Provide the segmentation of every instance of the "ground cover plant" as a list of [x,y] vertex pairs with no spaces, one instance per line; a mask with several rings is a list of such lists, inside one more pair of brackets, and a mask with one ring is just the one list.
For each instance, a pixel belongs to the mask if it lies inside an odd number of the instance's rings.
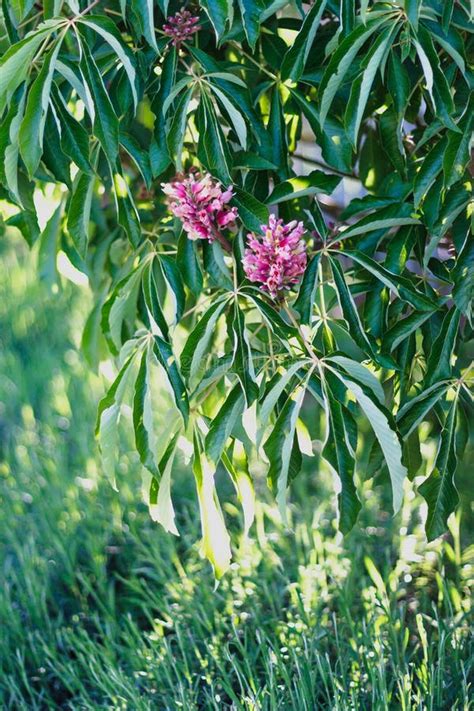
[[[189,456],[197,491],[202,533],[202,550],[219,578],[231,564],[231,541],[214,482],[219,466],[227,471],[243,509],[246,533],[255,519],[254,481],[265,474],[285,521],[287,491],[308,458],[324,457],[337,475],[339,529],[348,534],[360,515],[363,481],[378,475],[391,492],[391,510],[399,512],[406,480],[424,474],[418,490],[427,502],[426,535],[431,540],[444,533],[459,500],[453,476],[468,443],[472,344],[473,242],[469,232],[472,207],[469,153],[473,115],[468,58],[471,45],[472,7],[466,2],[352,2],[327,0],[305,3],[204,0],[198,4],[158,2],[90,2],[4,2],[0,97],[0,176],[5,217],[38,252],[39,276],[58,292],[64,274],[89,282],[95,299],[81,339],[92,368],[113,357],[118,370],[99,406],[96,429],[104,472],[114,488],[122,484],[117,467],[123,414],[131,413],[135,446],[144,469],[144,492],[152,518],[170,532],[178,533],[171,491],[177,450]],[[438,451],[428,470],[419,443],[424,428],[438,435]],[[334,197],[348,178],[358,183],[357,198],[339,201]],[[371,444],[365,461],[359,455],[363,437]]]
[[[12,228],[2,235],[0,254],[4,275],[0,282],[0,564],[3,570],[0,591],[0,707],[7,709],[170,709],[260,710],[369,709],[452,709],[468,711],[472,694],[472,600],[469,590],[473,579],[472,514],[469,509],[472,457],[461,462],[457,476],[464,514],[450,519],[450,533],[426,545],[421,504],[412,484],[396,520],[385,512],[389,492],[383,483],[365,482],[360,491],[363,502],[359,525],[345,536],[338,532],[330,471],[324,460],[306,458],[288,509],[289,529],[282,525],[270,492],[260,483],[256,525],[247,541],[238,535],[240,514],[224,472],[218,473],[217,486],[225,501],[224,512],[238,542],[236,561],[215,589],[208,563],[200,558],[197,541],[199,530],[193,481],[180,459],[175,476],[179,492],[176,515],[181,537],[166,536],[150,518],[140,493],[140,461],[132,446],[134,428],[126,426],[118,470],[124,474],[118,495],[103,478],[99,457],[89,440],[102,383],[87,367],[79,348],[78,325],[84,325],[91,300],[86,288],[65,284],[58,299],[36,280],[34,258]],[[436,434],[424,430],[421,437],[428,470],[436,455]],[[370,441],[365,438],[362,456],[367,458]]]

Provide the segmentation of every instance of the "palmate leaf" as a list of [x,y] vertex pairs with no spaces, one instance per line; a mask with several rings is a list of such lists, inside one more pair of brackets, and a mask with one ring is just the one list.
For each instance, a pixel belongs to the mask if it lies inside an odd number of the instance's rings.
[[92,200],[95,180],[95,176],[79,172],[75,180],[68,211],[67,220],[67,224],[68,230],[72,237],[75,246],[81,257],[85,258],[87,250]]
[[452,372],[452,366],[451,361],[456,340],[458,333],[460,318],[460,313],[456,308],[452,308],[445,316],[440,332],[433,344],[428,358],[425,382],[427,387],[438,381],[449,378]]
[[278,417],[272,430],[263,447],[269,462],[268,480],[271,487],[276,493],[276,498],[282,518],[286,521],[286,504],[287,488],[289,481],[295,474],[292,470],[292,457],[295,438],[297,420],[302,406],[306,388],[300,384],[288,397]]
[[252,354],[249,341],[249,335],[245,323],[245,317],[243,312],[240,308],[237,299],[233,306],[232,319],[233,350],[234,356],[232,370],[235,372],[240,381],[247,405],[249,407],[258,395],[258,387],[256,382]]
[[394,513],[398,512],[401,506],[403,495],[403,483],[407,473],[406,468],[402,462],[402,447],[393,416],[375,397],[373,391],[360,381],[342,375],[334,369],[334,373],[354,396],[369,422],[381,447],[389,471],[392,487],[392,496]]
[[393,20],[387,12],[387,15],[368,21],[365,25],[361,25],[348,35],[340,44],[332,56],[329,64],[322,78],[319,89],[320,99],[320,120],[321,130],[324,126],[325,120],[337,91],[343,81],[357,54],[361,48],[371,35],[380,29],[385,23],[390,24]]
[[53,77],[56,62],[61,45],[62,37],[45,58],[42,68],[32,85],[28,95],[25,112],[19,132],[19,142],[20,152],[27,168],[30,177],[34,174],[39,164],[43,147],[43,139]]
[[0,59],[0,115],[1,115],[10,98],[19,85],[25,80],[33,59],[40,46],[53,31],[60,26],[61,20],[48,20],[40,25],[23,39],[10,47]]
[[326,174],[321,171],[315,170],[308,175],[289,179],[278,184],[268,198],[266,203],[273,204],[277,204],[288,200],[295,199],[320,193],[328,194],[332,193],[340,182],[340,178]]
[[113,488],[117,489],[115,478],[115,467],[119,442],[118,431],[118,426],[123,398],[132,370],[135,354],[132,354],[122,366],[112,385],[100,402],[98,408],[95,432],[99,445],[103,469],[106,476]]
[[457,397],[450,407],[442,433],[438,452],[433,470],[430,475],[418,489],[427,502],[428,506],[428,515],[426,525],[427,540],[432,540],[445,532],[449,515],[453,512],[458,502],[458,495],[454,483],[454,476],[457,466],[456,433]]
[[205,451],[210,460],[216,464],[219,462],[227,442],[239,417],[242,415],[245,405],[245,396],[239,381],[232,389],[212,421],[208,432],[205,439]]
[[220,504],[216,493],[214,477],[215,467],[209,461],[204,451],[200,431],[194,431],[194,449],[193,468],[199,503],[202,533],[201,554],[208,559],[213,567],[215,576],[220,579],[230,565],[231,558],[230,537],[226,527]]
[[189,414],[189,405],[187,392],[181,377],[174,354],[170,345],[158,335],[154,335],[152,348],[153,354],[162,368],[174,399],[175,404],[181,415],[183,420],[184,426],[187,426]]
[[170,437],[168,446],[165,451],[159,462],[158,468],[161,474],[161,478],[159,480],[151,474],[147,479],[147,485],[148,503],[151,519],[161,524],[165,531],[169,532],[175,535],[179,535],[175,520],[175,513],[171,497],[171,476],[177,441],[180,433],[179,429],[175,434]]
[[377,278],[381,282],[390,289],[398,296],[420,311],[433,311],[438,308],[438,304],[432,299],[418,290],[411,282],[408,278],[390,271],[370,257],[356,250],[345,250],[344,254],[352,259],[363,267]]
[[339,528],[344,533],[349,532],[354,525],[361,507],[356,491],[354,480],[355,465],[354,454],[351,446],[344,415],[345,410],[338,401],[330,386],[331,374],[326,372],[323,390],[325,397],[327,424],[327,433],[322,455],[327,460],[338,476],[341,483],[341,491],[338,497],[339,503]]
[[293,308],[297,311],[300,317],[301,323],[306,324],[310,324],[318,286],[320,262],[321,256],[319,252],[311,258],[303,276],[297,298],[293,304]]
[[136,86],[136,75],[135,60],[132,52],[124,42],[122,37],[115,24],[107,17],[99,15],[89,15],[81,19],[80,24],[90,28],[102,37],[111,47],[117,56],[125,71],[130,84],[135,110],[138,103],[138,98]]
[[222,462],[228,472],[233,483],[239,500],[242,506],[244,517],[244,537],[247,536],[254,520],[255,516],[255,492],[252,479],[249,472],[248,458],[245,451],[244,447],[240,441],[234,440],[228,452],[223,453]]
[[281,76],[283,81],[290,79],[294,81],[298,80],[303,72],[310,50],[315,38],[318,27],[328,0],[317,0],[312,6],[305,18],[302,26],[297,35],[293,44],[288,50],[283,59],[281,70]]
[[200,4],[206,12],[213,27],[218,41],[224,33],[226,28],[227,24],[231,25],[233,16],[233,8],[230,0],[200,0]]
[[434,407],[446,394],[451,384],[450,381],[440,381],[423,390],[420,394],[412,398],[401,407],[397,414],[397,420],[398,428],[403,438],[408,438],[413,431],[417,428],[420,423]]
[[94,133],[98,139],[111,167],[115,166],[118,154],[119,142],[119,122],[100,73],[86,41],[81,42],[82,52],[82,56],[80,64],[83,77],[94,103],[94,116],[93,127]]
[[142,262],[133,271],[118,282],[114,289],[102,308],[101,327],[110,349],[114,355],[117,355],[122,345],[122,331],[124,323],[131,311],[135,310],[139,291],[140,283],[146,263]]
[[238,0],[239,7],[241,12],[245,33],[250,46],[254,50],[259,35],[261,16],[265,3],[261,0]]
[[[278,400],[293,380],[300,370],[304,373],[303,369],[312,362],[309,360],[299,360],[287,367],[283,373],[278,372],[274,378],[273,386],[266,394],[258,410],[258,418],[259,426],[257,436],[257,444],[259,447],[262,440],[270,420],[271,415],[275,410]],[[304,375],[298,376],[300,382],[304,379]]]
[[202,360],[205,353],[206,353],[217,323],[225,308],[227,303],[226,299],[221,297],[209,308],[205,312],[191,332],[180,355],[181,370],[185,378],[193,379],[199,369],[203,365]]
[[366,65],[360,77],[353,83],[345,114],[344,121],[349,139],[354,147],[356,146],[360,127],[362,119],[376,73],[383,60],[388,48],[394,38],[395,24],[385,31],[380,33],[373,44],[370,51],[365,60]]
[[156,478],[161,478],[161,474],[158,467],[157,456],[157,443],[155,431],[153,424],[153,414],[150,375],[151,365],[151,352],[148,346],[143,351],[135,384],[133,404],[133,423],[135,435],[135,444],[142,463],[152,474]]

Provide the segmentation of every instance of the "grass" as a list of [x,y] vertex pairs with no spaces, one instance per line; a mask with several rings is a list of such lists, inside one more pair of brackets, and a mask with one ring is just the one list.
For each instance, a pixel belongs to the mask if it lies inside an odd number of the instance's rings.
[[[84,316],[85,293],[66,285],[59,295],[49,297],[36,281],[32,261],[19,244],[2,238],[0,306],[0,551],[4,581],[0,590],[0,707],[7,709],[150,709],[334,710],[472,709],[473,661],[470,588],[474,558],[471,517],[455,518],[448,536],[427,546],[420,523],[422,507],[409,485],[403,510],[394,520],[386,512],[383,488],[364,481],[362,488],[366,500],[359,527],[343,540],[335,528],[334,504],[328,473],[311,459],[297,484],[290,509],[290,528],[283,527],[269,498],[259,505],[251,539],[239,542],[235,564],[216,590],[209,567],[198,555],[199,526],[191,477],[182,462],[174,489],[181,538],[169,536],[151,522],[140,498],[140,469],[127,444],[130,433],[124,429],[120,495],[113,492],[102,478],[93,436],[94,410],[102,387],[100,378],[91,374],[76,346]],[[238,508],[229,502],[224,510],[233,529],[241,524]],[[460,488],[468,492],[469,461],[459,477]],[[424,450],[432,458],[433,443],[428,439]]]

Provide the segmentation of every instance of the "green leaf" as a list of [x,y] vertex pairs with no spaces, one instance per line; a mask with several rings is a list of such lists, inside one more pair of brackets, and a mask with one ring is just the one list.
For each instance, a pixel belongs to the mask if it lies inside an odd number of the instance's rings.
[[194,448],[193,471],[195,479],[199,503],[202,531],[201,554],[209,560],[213,568],[215,576],[220,579],[230,565],[231,557],[230,539],[217,495],[214,478],[215,468],[204,453],[199,434],[195,431],[194,438]]
[[169,131],[167,139],[169,154],[176,166],[177,170],[182,170],[182,157],[185,134],[187,126],[189,104],[193,93],[192,87],[183,93],[177,105]]
[[160,80],[159,89],[154,96],[151,103],[151,109],[155,116],[153,132],[153,140],[150,149],[150,161],[152,170],[154,176],[159,175],[167,168],[171,161],[169,155],[167,145],[167,135],[168,133],[163,108],[165,102],[175,84],[177,65],[177,54],[175,48],[172,48],[166,55],[163,60]]
[[102,317],[101,324],[102,330],[107,340],[109,347],[114,355],[117,355],[122,345],[122,332],[124,323],[129,316],[130,312],[135,310],[142,273],[146,263],[142,262],[129,274],[117,283],[110,296],[105,303],[102,310]]
[[148,189],[151,187],[152,179],[152,174],[149,155],[148,151],[141,147],[137,140],[132,135],[125,132],[121,131],[120,136],[120,144],[127,152],[134,162],[144,180],[145,184]]
[[422,160],[420,169],[416,174],[413,184],[414,188],[414,197],[415,207],[418,207],[443,167],[443,161],[444,155],[447,145],[447,140],[445,137],[437,142],[428,154]]
[[328,0],[316,0],[307,14],[293,44],[288,50],[284,56],[281,68],[281,77],[282,81],[290,80],[297,81],[303,72],[312,46],[315,38],[318,27]]
[[100,402],[98,408],[95,432],[98,440],[102,464],[105,475],[112,486],[116,491],[115,468],[119,446],[118,426],[121,412],[121,406],[129,378],[132,370],[131,366],[134,360],[134,353],[123,365],[112,385]]
[[446,393],[450,386],[450,382],[442,381],[435,384],[425,389],[418,395],[412,398],[401,407],[397,415],[397,420],[399,431],[405,440],[418,426],[437,403]]
[[[470,143],[472,136],[471,125],[472,127],[472,112],[463,128],[463,133],[452,132],[448,132],[448,140],[443,159],[444,184],[446,188],[451,187],[454,183],[463,178],[468,163],[470,158]],[[474,109],[474,104],[471,104],[471,109]]]
[[322,78],[319,89],[320,103],[320,125],[322,129],[334,98],[348,71],[351,67],[359,50],[371,35],[380,28],[382,24],[392,21],[389,16],[383,16],[369,21],[364,25],[360,25],[347,36],[341,43],[333,54],[326,70]]
[[56,61],[61,45],[61,40],[59,40],[45,58],[43,65],[29,92],[24,116],[19,130],[19,142],[20,152],[28,171],[30,178],[36,172],[42,155],[44,130],[49,103],[52,82]]
[[474,303],[474,241],[471,235],[468,235],[460,252],[455,266],[453,270],[454,285],[452,293],[452,296],[459,311],[468,317],[472,324],[472,311]]
[[427,311],[417,312],[415,311],[403,319],[398,320],[391,328],[386,331],[383,337],[383,350],[386,352],[390,352],[397,348],[400,344],[419,328],[427,319],[431,317],[432,313]]
[[150,475],[148,489],[148,502],[150,515],[153,521],[160,523],[166,532],[179,536],[175,521],[175,514],[171,498],[171,475],[177,442],[179,435],[179,430],[171,438],[165,452],[159,462],[159,470],[161,473],[161,479],[159,480],[155,477]]
[[344,417],[344,410],[337,400],[329,385],[330,377],[325,377],[323,390],[325,397],[326,415],[328,424],[326,440],[321,454],[329,463],[336,473],[341,483],[341,491],[338,496],[339,506],[339,528],[344,533],[348,533],[354,525],[361,507],[357,494],[354,482],[355,461]]
[[118,164],[117,169],[112,175],[115,202],[117,214],[118,222],[124,230],[132,246],[136,248],[139,244],[141,240],[141,232],[140,219],[135,205],[131,196],[129,185],[121,173]]
[[402,449],[396,426],[391,413],[378,402],[371,390],[352,380],[335,373],[338,377],[355,397],[359,405],[368,419],[382,450],[389,471],[392,487],[393,508],[395,514],[399,511],[403,497],[403,483],[407,473],[406,469],[402,462]]
[[241,189],[236,186],[234,188],[234,197],[232,203],[238,208],[239,216],[246,228],[254,232],[260,233],[262,225],[268,224],[269,212],[267,206],[258,200],[252,195]]
[[230,174],[231,158],[228,143],[221,128],[211,101],[205,94],[201,94],[201,101],[203,124],[201,128],[199,139],[199,147],[202,161],[208,170],[214,175],[218,177],[221,182],[227,183],[231,182]]
[[388,64],[388,79],[387,83],[390,95],[392,99],[395,111],[399,118],[403,117],[409,100],[410,92],[410,80],[408,74],[404,65],[401,61],[396,51],[393,48],[389,55]]
[[167,255],[160,255],[159,262],[164,279],[168,287],[168,293],[173,302],[174,323],[177,323],[180,319],[184,311],[186,298],[179,269],[175,261]]
[[451,405],[441,436],[440,445],[433,470],[430,475],[419,488],[419,492],[426,499],[428,506],[428,515],[426,523],[426,534],[430,541],[443,534],[447,528],[447,520],[458,504],[458,495],[454,483],[454,476],[457,465],[456,438],[456,423],[457,397]]
[[404,5],[406,14],[410,23],[415,31],[415,33],[418,29],[418,25],[421,2],[420,0],[404,0]]
[[296,424],[305,394],[305,386],[298,386],[288,398],[279,415],[272,431],[264,444],[264,450],[269,462],[268,480],[271,486],[276,492],[276,498],[282,518],[286,522],[286,495],[288,483],[291,476],[291,461],[293,445],[296,429]]
[[209,343],[215,330],[217,322],[223,311],[226,305],[227,301],[221,297],[210,306],[205,312],[189,335],[180,357],[181,369],[184,377],[192,380],[203,365],[203,358],[208,349]]
[[363,72],[352,85],[351,93],[349,99],[345,112],[344,121],[349,139],[354,147],[356,147],[360,127],[364,112],[375,77],[377,71],[386,53],[388,47],[391,41],[395,26],[392,26],[385,31],[379,34],[366,57],[364,61],[365,67]]
[[287,135],[287,131],[280,92],[277,84],[272,91],[271,99],[270,112],[267,128],[270,137],[271,145],[270,150],[271,152],[269,156],[274,164],[278,166],[277,174],[282,180],[288,176],[288,163],[289,157]]
[[77,166],[84,173],[92,173],[89,155],[89,137],[87,133],[78,121],[76,121],[67,109],[63,98],[60,92],[53,89],[53,95],[54,105],[57,112],[61,130],[60,137],[61,149]]
[[135,445],[139,455],[141,463],[157,478],[161,479],[161,474],[158,467],[157,456],[157,440],[153,424],[153,415],[150,376],[151,365],[150,352],[149,348],[145,348],[142,354],[139,368],[135,384],[133,404],[133,422],[135,437]]
[[373,259],[356,250],[345,250],[344,255],[349,257],[362,266],[398,296],[420,311],[433,311],[438,308],[438,304],[433,300],[415,288],[409,279],[386,269]]
[[445,316],[440,332],[433,344],[427,361],[426,376],[425,382],[427,386],[431,385],[440,380],[446,379],[451,377],[452,370],[451,361],[458,334],[461,314],[459,310],[455,308],[451,308]]
[[233,343],[234,360],[232,369],[239,378],[246,401],[247,407],[249,407],[258,395],[258,387],[256,382],[252,356],[249,340],[249,336],[245,324],[245,319],[243,311],[239,307],[237,299],[234,303],[232,321]]
[[18,25],[29,13],[33,7],[34,3],[34,0],[10,0],[9,4],[12,12],[14,16],[16,25]]
[[249,287],[241,290],[241,293],[251,300],[272,332],[285,343],[289,337],[295,336],[296,332],[295,328],[286,323],[277,311],[259,296],[257,296],[255,288]]
[[218,41],[219,42],[225,31],[227,23],[232,24],[232,14],[233,16],[232,3],[228,0],[200,0],[200,4],[206,12],[213,27]]
[[374,349],[372,343],[367,335],[359,313],[349,288],[346,283],[341,265],[335,259],[331,258],[330,259],[339,304],[344,318],[348,325],[350,335],[358,346],[366,353],[374,358]]
[[12,101],[9,111],[1,127],[0,132],[1,149],[0,151],[1,165],[0,176],[2,181],[6,186],[15,200],[21,205],[22,201],[19,188],[18,171],[19,145],[19,130],[23,116],[26,98],[26,93],[24,89],[20,88]]
[[315,302],[318,285],[318,277],[321,254],[317,253],[310,260],[305,270],[298,294],[297,298],[291,307],[299,313],[301,323],[310,325],[313,308]]
[[29,71],[37,50],[41,44],[52,31],[58,26],[59,22],[57,21],[49,21],[38,26],[36,30],[28,35],[22,40],[11,46],[3,55],[0,60],[0,74],[1,78],[0,87],[0,115],[2,115],[6,105],[17,88],[25,79]]
[[306,99],[298,90],[291,88],[290,90],[292,95],[301,109],[320,145],[324,160],[331,166],[343,172],[350,172],[352,169],[352,149],[347,140],[347,136],[343,127],[339,120],[334,116],[327,116],[325,120],[324,131],[322,131],[319,121],[319,115],[315,103]]
[[459,131],[451,116],[454,112],[454,104],[449,85],[440,65],[440,59],[434,47],[433,42],[429,33],[424,27],[420,25],[418,33],[418,41],[414,42],[419,59],[422,66],[426,81],[426,85],[432,101],[436,113],[442,122],[449,128],[455,131]]
[[89,174],[79,173],[75,180],[68,211],[67,220],[67,226],[79,255],[83,258],[86,256],[88,243],[92,200],[95,180],[95,176]]
[[187,426],[189,415],[189,405],[187,392],[178,369],[177,363],[171,347],[168,343],[159,336],[155,334],[153,337],[153,353],[157,360],[164,370],[172,392],[175,403],[183,419],[184,425]]
[[61,224],[63,207],[62,202],[56,209],[48,221],[44,229],[39,238],[38,245],[38,270],[39,278],[45,281],[50,286],[56,285],[58,277],[56,264],[57,254],[61,232]]
[[341,181],[341,177],[326,174],[318,170],[314,170],[309,175],[292,178],[278,184],[265,202],[274,205],[292,199],[297,199],[305,196],[314,195],[318,193],[331,194]]
[[124,43],[123,39],[114,22],[104,16],[98,16],[88,15],[80,19],[80,24],[90,28],[102,37],[111,47],[120,61],[127,75],[131,87],[135,110],[138,103],[138,99],[136,87],[136,76],[135,61],[133,53],[129,47]]
[[230,119],[232,125],[239,140],[240,144],[244,150],[247,148],[247,127],[244,119],[241,113],[227,97],[224,92],[215,86],[212,86],[212,90],[215,95],[226,111]]
[[213,419],[205,439],[205,450],[207,455],[212,462],[217,465],[224,450],[227,440],[231,436],[233,429],[239,418],[243,413],[245,405],[245,396],[239,381],[231,390],[228,394],[223,404]]
[[248,460],[245,450],[241,442],[236,440],[233,445],[232,450],[232,459],[224,452],[222,457],[222,461],[231,478],[235,488],[239,501],[242,505],[244,516],[244,537],[247,536],[255,517],[255,493],[253,483],[249,473]]
[[[337,235],[338,241],[350,238],[376,230],[387,230],[395,227],[399,227],[407,225],[420,225],[420,220],[416,218],[403,216],[397,217],[380,217],[384,210],[380,210],[375,213],[367,216],[363,218],[353,225],[342,231]],[[410,206],[405,205],[403,211],[410,212]]]
[[133,10],[139,19],[141,25],[140,29],[147,42],[153,49],[156,53],[160,53],[157,45],[155,32],[154,9],[154,0],[133,0],[132,2]]
[[164,316],[158,292],[158,285],[155,273],[155,263],[153,262],[146,266],[143,273],[142,282],[142,288],[144,308],[142,315],[142,319],[151,333],[161,335],[165,340],[169,341],[169,334],[168,325]]
[[334,363],[342,368],[353,378],[366,387],[370,389],[377,400],[383,406],[385,402],[385,395],[381,383],[369,369],[357,361],[341,355],[334,355],[336,356],[325,357],[324,362]]
[[102,78],[92,55],[87,44],[84,40],[81,45],[82,47],[82,56],[80,64],[84,79],[88,87],[93,100],[95,113],[93,123],[93,128],[94,134],[98,139],[103,150],[108,159],[111,168],[115,166],[119,147],[119,123]]
[[249,44],[254,51],[259,36],[260,26],[260,18],[263,7],[261,0],[238,0],[239,7],[241,12],[245,33]]
[[195,243],[189,239],[186,233],[182,231],[178,241],[177,255],[176,262],[185,283],[195,296],[201,293],[203,286],[203,276],[201,271],[196,253]]
[[[275,381],[273,385],[267,393],[258,411],[258,416],[259,426],[257,436],[257,445],[259,447],[270,421],[271,414],[275,411],[279,398],[289,385],[300,370],[312,362],[309,360],[300,360],[288,366],[284,373],[278,372],[275,377]],[[300,379],[300,383],[303,380],[304,376]]]

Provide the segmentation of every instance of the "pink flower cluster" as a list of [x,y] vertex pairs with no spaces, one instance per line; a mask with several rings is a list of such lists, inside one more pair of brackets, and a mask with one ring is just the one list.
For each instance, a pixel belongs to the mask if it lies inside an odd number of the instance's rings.
[[201,28],[198,24],[199,20],[199,16],[193,16],[188,10],[184,9],[174,15],[167,18],[167,24],[163,25],[163,30],[166,35],[172,38],[172,42],[176,47],[184,41],[188,39]]
[[184,229],[191,240],[206,239],[211,242],[217,238],[221,229],[234,227],[238,215],[237,208],[227,206],[233,195],[232,186],[222,191],[222,185],[208,174],[202,176],[192,172],[187,175],[177,177],[172,183],[162,184],[163,190],[168,197],[168,206],[172,213],[182,221]]
[[263,289],[269,293],[272,298],[280,297],[282,291],[297,283],[300,277],[304,272],[307,264],[306,243],[301,239],[305,230],[302,222],[293,221],[287,224],[270,214],[269,225],[262,225],[263,237],[257,237],[253,234],[248,234],[248,247],[245,251],[243,265],[246,276],[250,281],[261,283]]

